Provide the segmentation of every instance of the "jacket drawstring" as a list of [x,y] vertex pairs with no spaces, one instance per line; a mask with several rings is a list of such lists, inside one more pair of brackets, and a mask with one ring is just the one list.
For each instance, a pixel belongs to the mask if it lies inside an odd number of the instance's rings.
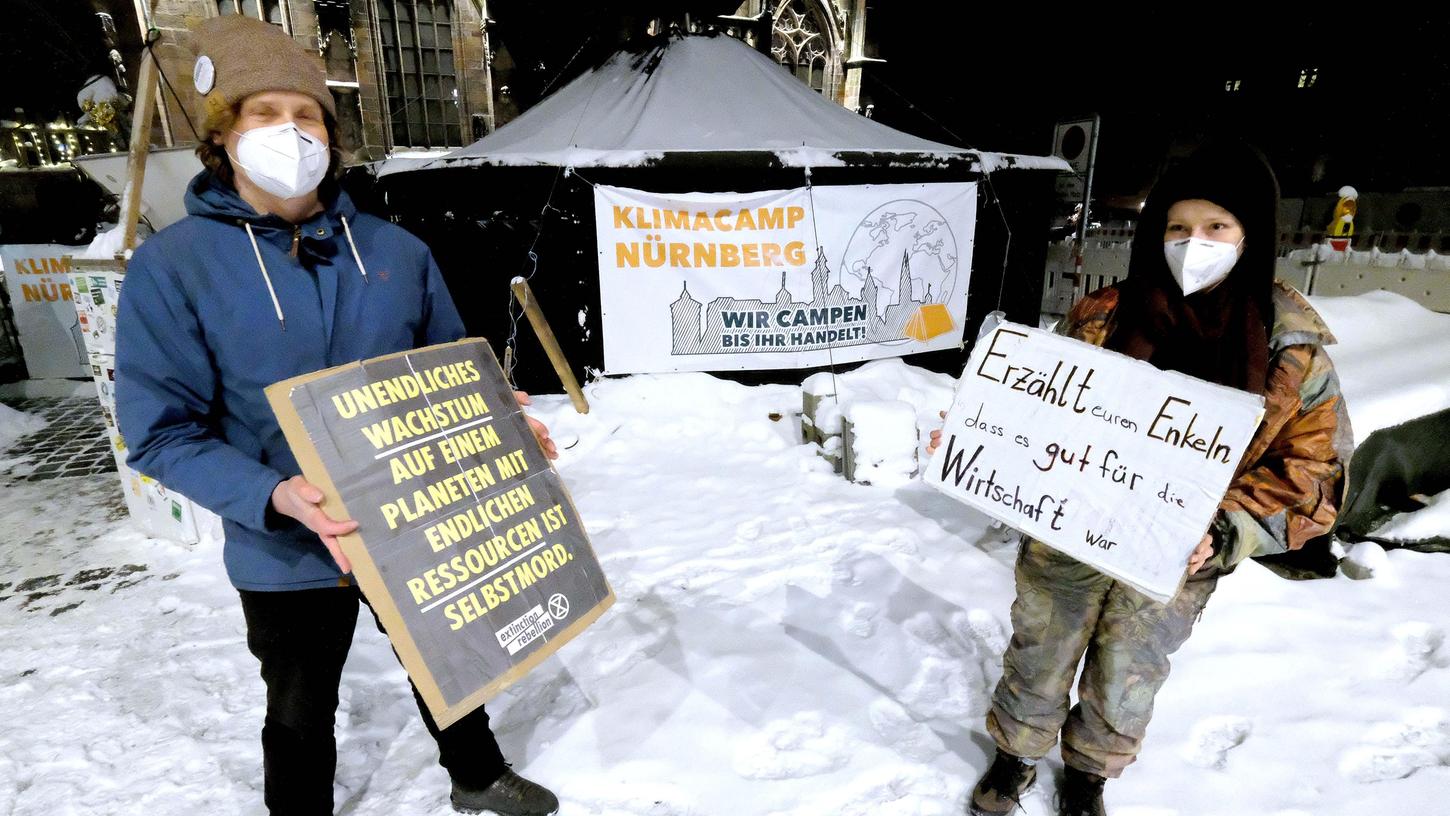
[[263,276],[276,313],[277,318],[282,329],[285,333],[285,318],[267,269],[264,263],[254,234],[250,223],[242,222],[249,237],[260,270]]
[[[272,301],[277,318],[285,333],[285,317],[268,272],[261,255],[259,247],[250,223],[242,222],[250,240],[258,266],[262,274]],[[367,272],[354,241],[348,221],[345,216],[341,216],[344,232],[353,257],[365,283],[371,283]]]
[[350,228],[349,222],[345,216],[340,216],[347,241],[365,284],[370,282],[366,269],[356,247]]

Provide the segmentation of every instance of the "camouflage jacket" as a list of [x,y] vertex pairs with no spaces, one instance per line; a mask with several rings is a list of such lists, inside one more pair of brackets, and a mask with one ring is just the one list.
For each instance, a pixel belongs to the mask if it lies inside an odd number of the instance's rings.
[[[1324,348],[1336,340],[1301,293],[1277,281],[1273,296],[1274,324],[1270,333],[1270,355],[1264,417],[1222,501],[1213,526],[1218,551],[1200,575],[1227,572],[1245,558],[1299,549],[1308,541],[1330,531],[1337,515],[1353,442],[1336,372]],[[1120,291],[1113,285],[1090,294],[1077,303],[1057,331],[1101,347],[1113,331]]]

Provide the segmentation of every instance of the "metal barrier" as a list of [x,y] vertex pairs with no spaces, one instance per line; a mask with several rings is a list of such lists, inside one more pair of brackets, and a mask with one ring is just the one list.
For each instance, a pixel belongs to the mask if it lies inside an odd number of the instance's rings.
[[[1432,248],[1418,254],[1405,248],[1392,252],[1371,248],[1340,253],[1331,251],[1327,245],[1315,245],[1305,249],[1281,244],[1275,276],[1308,295],[1347,296],[1383,289],[1402,295],[1434,311],[1450,313],[1450,256]],[[1051,316],[1063,316],[1076,301],[1088,293],[1127,277],[1130,244],[1125,241],[1096,241],[1090,236],[1080,269],[1074,267],[1071,241],[1050,243],[1044,271],[1042,313]],[[1432,243],[1450,240],[1450,236],[1430,238]],[[1405,242],[1395,239],[1392,244],[1410,242],[1410,234],[1405,234]]]

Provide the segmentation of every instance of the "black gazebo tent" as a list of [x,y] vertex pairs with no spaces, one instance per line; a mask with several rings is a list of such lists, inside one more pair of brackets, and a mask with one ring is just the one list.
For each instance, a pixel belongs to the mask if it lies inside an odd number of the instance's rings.
[[[981,181],[968,310],[968,342],[985,314],[1000,304],[1011,319],[1036,324],[1055,173],[1069,166],[1055,158],[984,153],[920,139],[865,118],[832,103],[749,46],[723,35],[670,35],[617,54],[547,98],[506,126],[465,148],[435,157],[390,159],[375,166],[380,208],[431,246],[471,334],[488,337],[501,357],[511,329],[508,282],[517,275],[527,276],[577,373],[604,368],[592,184],[608,184],[657,192],[773,190],[815,185]],[[558,386],[537,344],[523,327],[517,345],[519,386],[553,391]],[[918,354],[912,362],[955,374],[964,361],[962,351]]]

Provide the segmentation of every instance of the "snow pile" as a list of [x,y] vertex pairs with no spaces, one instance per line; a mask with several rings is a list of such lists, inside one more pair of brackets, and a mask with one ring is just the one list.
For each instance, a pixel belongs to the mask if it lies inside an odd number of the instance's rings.
[[1340,561],[1340,570],[1348,577],[1359,580],[1378,578],[1382,581],[1393,579],[1389,572],[1389,560],[1385,549],[1375,542],[1365,541],[1349,545]]
[[[841,403],[876,401],[902,401],[913,407],[917,413],[916,426],[923,429],[940,427],[941,420],[938,412],[949,407],[955,388],[954,378],[924,370],[910,365],[899,359],[886,359],[869,362],[851,371],[832,375],[828,373],[814,375],[806,381],[820,394],[834,394]],[[823,384],[832,379],[834,383],[831,387]]]
[[831,372],[821,372],[807,378],[802,384],[802,411],[800,415],[802,438],[806,443],[817,446],[821,455],[830,463],[835,472],[843,472],[845,463],[843,434],[844,424],[840,401],[836,395],[837,386],[836,379]]
[[[75,257],[89,259],[111,259],[123,254],[124,230],[118,223],[103,231],[99,231],[85,250]],[[145,225],[139,225],[137,235],[138,241],[146,235]]]
[[1430,498],[1424,507],[1416,511],[1398,514],[1372,533],[1375,538],[1383,540],[1408,543],[1419,542],[1434,538],[1450,538],[1450,490]]
[[814,445],[839,474],[846,471],[844,430],[854,406],[892,403],[898,405],[884,412],[867,406],[859,409],[869,413],[854,430],[865,439],[864,459],[854,461],[867,467],[861,479],[884,478],[891,484],[898,484],[915,474],[926,432],[941,425],[939,411],[949,405],[955,385],[951,378],[912,367],[898,359],[873,361],[852,371],[843,373],[819,372],[802,382],[802,439]]
[[20,411],[0,403],[0,452],[11,446],[15,441],[24,436],[42,429],[48,424],[43,418]]
[[1357,445],[1372,432],[1450,407],[1450,315],[1436,313],[1400,295],[1382,290],[1349,297],[1310,297],[1310,301],[1339,342],[1326,348],[1337,369]]
[[836,377],[832,372],[822,371],[807,377],[802,383],[801,388],[803,393],[815,397],[835,396],[837,390]]
[[898,485],[906,483],[917,474],[919,435],[916,423],[916,411],[910,403],[895,400],[891,401],[852,401],[845,408],[846,431],[843,442],[847,452],[847,478],[854,482],[877,485]]

